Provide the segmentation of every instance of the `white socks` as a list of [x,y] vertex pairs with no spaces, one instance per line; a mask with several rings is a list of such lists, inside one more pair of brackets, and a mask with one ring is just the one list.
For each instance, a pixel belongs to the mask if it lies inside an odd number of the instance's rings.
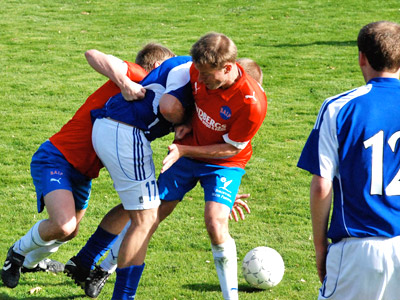
[[30,269],[34,268],[40,262],[49,256],[57,251],[59,247],[65,243],[67,242],[65,242],[55,241],[54,243],[48,246],[45,246],[41,247],[29,252],[26,256],[24,261],[23,266]]
[[238,300],[238,290],[237,267],[237,260],[236,245],[234,239],[231,238],[224,243],[219,245],[211,245],[215,264],[224,300]]
[[42,240],[42,238],[41,238],[38,230],[40,223],[44,221],[45,220],[40,220],[20,239],[15,243],[13,250],[17,253],[22,255],[25,256],[30,252],[41,247],[45,246],[49,246],[53,244],[56,240],[49,241],[47,242]]

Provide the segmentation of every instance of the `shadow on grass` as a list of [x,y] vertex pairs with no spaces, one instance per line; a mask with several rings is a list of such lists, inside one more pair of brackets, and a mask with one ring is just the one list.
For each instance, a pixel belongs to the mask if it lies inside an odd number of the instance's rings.
[[[203,283],[199,283],[197,284],[189,284],[183,285],[184,288],[195,291],[203,292],[207,292],[221,291],[220,287],[219,285]],[[257,289],[254,288],[248,285],[239,285],[239,289],[240,293],[250,293],[248,294],[254,293],[258,293],[263,292],[263,290]]]
[[273,47],[279,48],[288,47],[306,47],[316,45],[338,46],[348,46],[352,47],[357,46],[357,41],[351,40],[347,41],[317,41],[308,43],[282,44],[274,45]]
[[[64,300],[82,298],[83,296],[76,295],[72,296],[58,296],[50,297],[38,296],[31,295],[27,296],[27,299],[40,300]],[[8,295],[4,293],[0,293],[0,299],[3,300],[21,300],[21,298],[19,297],[13,297]]]

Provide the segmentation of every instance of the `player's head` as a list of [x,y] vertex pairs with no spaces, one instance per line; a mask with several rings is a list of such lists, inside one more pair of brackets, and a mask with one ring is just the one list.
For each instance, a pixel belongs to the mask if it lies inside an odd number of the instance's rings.
[[233,41],[223,34],[211,32],[205,35],[198,40],[192,47],[190,53],[192,57],[194,65],[199,72],[199,80],[203,82],[208,89],[216,89],[224,86],[230,78],[232,70],[236,70],[237,48]]
[[138,53],[136,57],[135,63],[139,65],[149,72],[160,65],[164,61],[169,58],[176,56],[172,51],[165,47],[159,44],[155,43],[149,43],[143,47]]
[[247,58],[240,58],[236,60],[243,68],[247,74],[251,76],[254,79],[260,84],[262,84],[263,79],[263,75],[262,71],[260,67],[254,60]]
[[396,23],[385,21],[381,21],[368,24],[361,29],[358,36],[358,50],[365,55],[371,67],[376,71],[385,71],[395,73],[400,67],[400,25]]

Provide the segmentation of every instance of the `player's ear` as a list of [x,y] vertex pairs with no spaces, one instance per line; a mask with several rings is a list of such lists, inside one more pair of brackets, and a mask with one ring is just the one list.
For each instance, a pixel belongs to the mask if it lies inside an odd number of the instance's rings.
[[156,61],[153,66],[154,68],[154,69],[160,66],[161,64],[161,62],[160,61]]
[[366,66],[368,62],[368,60],[366,56],[363,52],[359,51],[359,63],[360,67]]
[[225,74],[229,73],[232,69],[232,64],[227,63],[224,67],[224,72]]

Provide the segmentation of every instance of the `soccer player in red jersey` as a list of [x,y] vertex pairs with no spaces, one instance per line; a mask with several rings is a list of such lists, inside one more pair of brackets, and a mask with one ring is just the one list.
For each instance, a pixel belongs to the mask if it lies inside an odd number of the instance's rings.
[[[163,167],[158,180],[161,203],[159,210],[161,220],[170,214],[186,193],[200,181],[204,191],[205,203],[205,221],[207,230],[211,240],[213,256],[224,299],[238,299],[237,261],[235,240],[229,235],[228,221],[243,174],[245,166],[252,154],[251,140],[261,126],[267,112],[267,98],[261,86],[254,79],[247,75],[243,68],[236,63],[237,49],[233,41],[223,34],[209,33],[198,40],[191,49],[193,64],[190,70],[191,83],[195,102],[195,110],[191,123],[192,131],[169,146],[169,153],[163,162]],[[164,116],[173,112],[171,103],[160,101],[160,109]]]
[[[75,114],[72,119],[47,141],[42,144],[33,156],[31,166],[31,173],[36,188],[38,211],[41,212],[46,207],[49,217],[39,221],[21,238],[9,249],[2,273],[2,280],[7,287],[13,288],[18,285],[21,271],[32,271],[45,270],[62,271],[64,265],[46,258],[64,243],[77,235],[80,222],[85,213],[89,200],[91,188],[91,180],[97,177],[102,166],[92,146],[92,124],[90,111],[102,107],[110,97],[122,92],[126,100],[134,100],[144,96],[145,91],[143,87],[136,83],[143,79],[151,69],[157,66],[164,60],[175,55],[168,49],[156,44],[149,44],[140,51],[136,59],[137,63],[124,62],[119,60],[111,66],[105,66],[111,79],[90,96]],[[94,49],[85,53],[89,63],[99,54]],[[110,242],[115,239],[115,235],[106,236]]]

